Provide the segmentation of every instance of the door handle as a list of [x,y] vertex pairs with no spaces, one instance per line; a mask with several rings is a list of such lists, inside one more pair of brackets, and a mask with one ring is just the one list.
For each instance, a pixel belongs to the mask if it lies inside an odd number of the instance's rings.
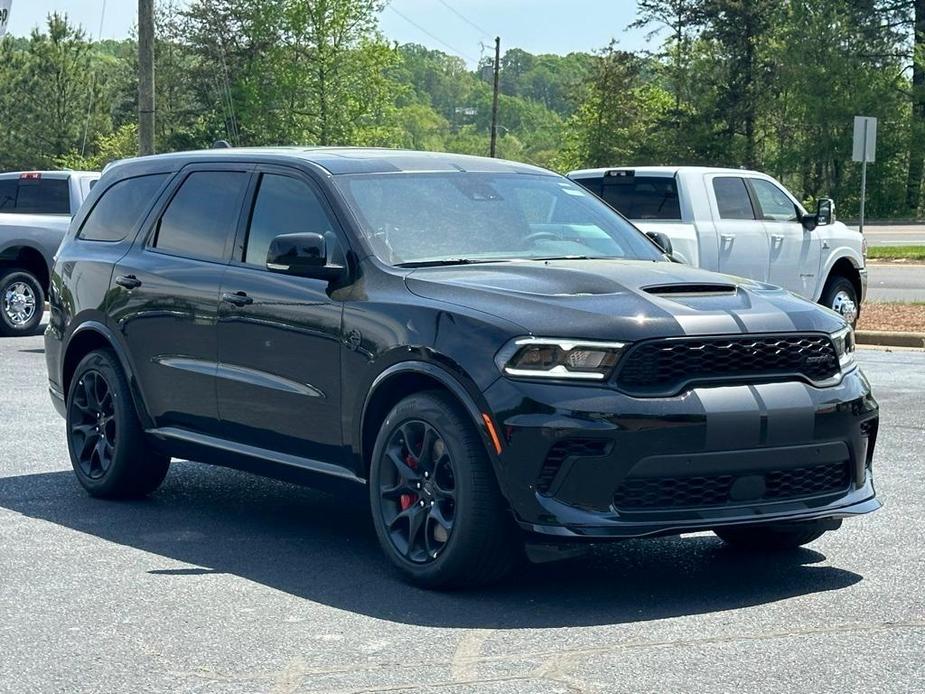
[[731,245],[734,241],[735,237],[731,234],[722,234],[720,238],[723,245]]
[[223,293],[221,298],[223,302],[231,304],[238,307],[242,307],[253,304],[254,302],[253,298],[249,297],[245,292],[241,291],[234,293]]
[[770,237],[771,238],[775,246],[780,246],[783,242],[785,237],[779,234],[775,234]]
[[143,283],[133,275],[123,275],[116,278],[115,283],[120,286],[130,290],[140,287]]

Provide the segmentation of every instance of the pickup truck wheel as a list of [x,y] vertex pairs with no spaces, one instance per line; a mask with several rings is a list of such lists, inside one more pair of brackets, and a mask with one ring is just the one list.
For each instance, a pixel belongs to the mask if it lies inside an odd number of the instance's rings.
[[859,316],[859,299],[854,284],[846,277],[839,275],[835,275],[828,280],[822,295],[821,304],[839,313],[850,325],[854,326]]
[[808,521],[773,525],[733,526],[715,528],[714,533],[727,544],[744,549],[777,550],[793,549],[809,543],[821,537],[824,533],[833,528],[832,521]]
[[68,390],[66,408],[67,443],[73,468],[80,483],[91,496],[107,498],[134,498],[147,495],[160,485],[169,469],[169,457],[149,450],[124,373],[115,355],[108,349],[91,352],[77,365]]
[[26,336],[34,334],[41,321],[44,310],[45,297],[41,284],[33,274],[23,269],[15,268],[0,272],[0,336]]
[[508,513],[479,433],[466,415],[450,397],[438,392],[423,392],[404,398],[387,416],[379,432],[372,457],[369,483],[373,522],[381,546],[390,560],[409,581],[424,587],[468,587],[498,581],[512,569],[520,557],[513,521]]

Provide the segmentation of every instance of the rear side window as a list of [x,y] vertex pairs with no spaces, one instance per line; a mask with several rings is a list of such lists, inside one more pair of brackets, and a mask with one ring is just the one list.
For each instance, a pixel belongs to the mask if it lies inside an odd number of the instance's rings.
[[69,183],[67,179],[49,178],[44,178],[27,179],[0,180],[0,212],[7,213],[26,214],[71,215]]
[[636,176],[634,177],[606,177],[603,182],[603,199],[627,218],[637,220],[682,220],[676,181],[673,177]]
[[153,198],[167,178],[168,174],[160,174],[127,179],[115,184],[105,191],[94,207],[80,231],[79,238],[92,241],[118,242],[122,240],[137,227],[153,202]]
[[161,251],[176,255],[208,260],[222,260],[225,256],[226,243],[234,235],[250,174],[239,172],[194,172],[187,177],[161,217],[153,246]]
[[713,186],[719,212],[721,219],[752,220],[756,218],[744,179],[737,177],[718,177],[713,179]]
[[331,237],[333,226],[316,194],[306,183],[288,176],[265,174],[261,180],[252,215],[245,254],[245,263],[262,267],[266,265],[268,251],[271,242],[277,235],[306,232],[317,233]]

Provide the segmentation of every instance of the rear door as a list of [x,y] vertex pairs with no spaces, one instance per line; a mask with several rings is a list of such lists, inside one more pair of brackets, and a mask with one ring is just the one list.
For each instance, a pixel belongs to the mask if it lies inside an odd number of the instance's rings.
[[821,258],[819,237],[805,230],[800,220],[801,210],[789,194],[773,181],[763,178],[751,177],[746,180],[751,188],[770,242],[769,282],[810,298],[814,295]]
[[319,461],[339,462],[342,456],[341,404],[340,381],[342,302],[334,299],[327,281],[271,272],[266,269],[267,252],[272,239],[281,234],[305,232],[323,233],[327,240],[330,254],[342,255],[344,241],[334,215],[315,184],[299,172],[283,167],[260,167],[248,214],[247,228],[236,247],[233,261],[223,279],[219,312],[219,346],[218,397],[225,438],[249,445]]
[[719,251],[718,268],[720,272],[767,282],[769,275],[769,258],[770,248],[768,232],[756,209],[749,189],[743,176],[713,175],[708,177],[708,188],[715,225],[719,240]]
[[221,433],[216,403],[217,333],[219,289],[230,258],[253,165],[210,165],[185,168],[130,251],[115,266],[108,312],[127,342],[146,403],[157,427],[174,427],[214,435]]

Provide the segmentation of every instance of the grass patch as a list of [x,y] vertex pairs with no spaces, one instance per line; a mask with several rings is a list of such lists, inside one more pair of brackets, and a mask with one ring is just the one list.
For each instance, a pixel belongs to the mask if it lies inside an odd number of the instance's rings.
[[925,262],[925,245],[912,245],[908,246],[869,246],[867,256],[869,260],[881,260],[890,261],[901,260],[921,262]]

